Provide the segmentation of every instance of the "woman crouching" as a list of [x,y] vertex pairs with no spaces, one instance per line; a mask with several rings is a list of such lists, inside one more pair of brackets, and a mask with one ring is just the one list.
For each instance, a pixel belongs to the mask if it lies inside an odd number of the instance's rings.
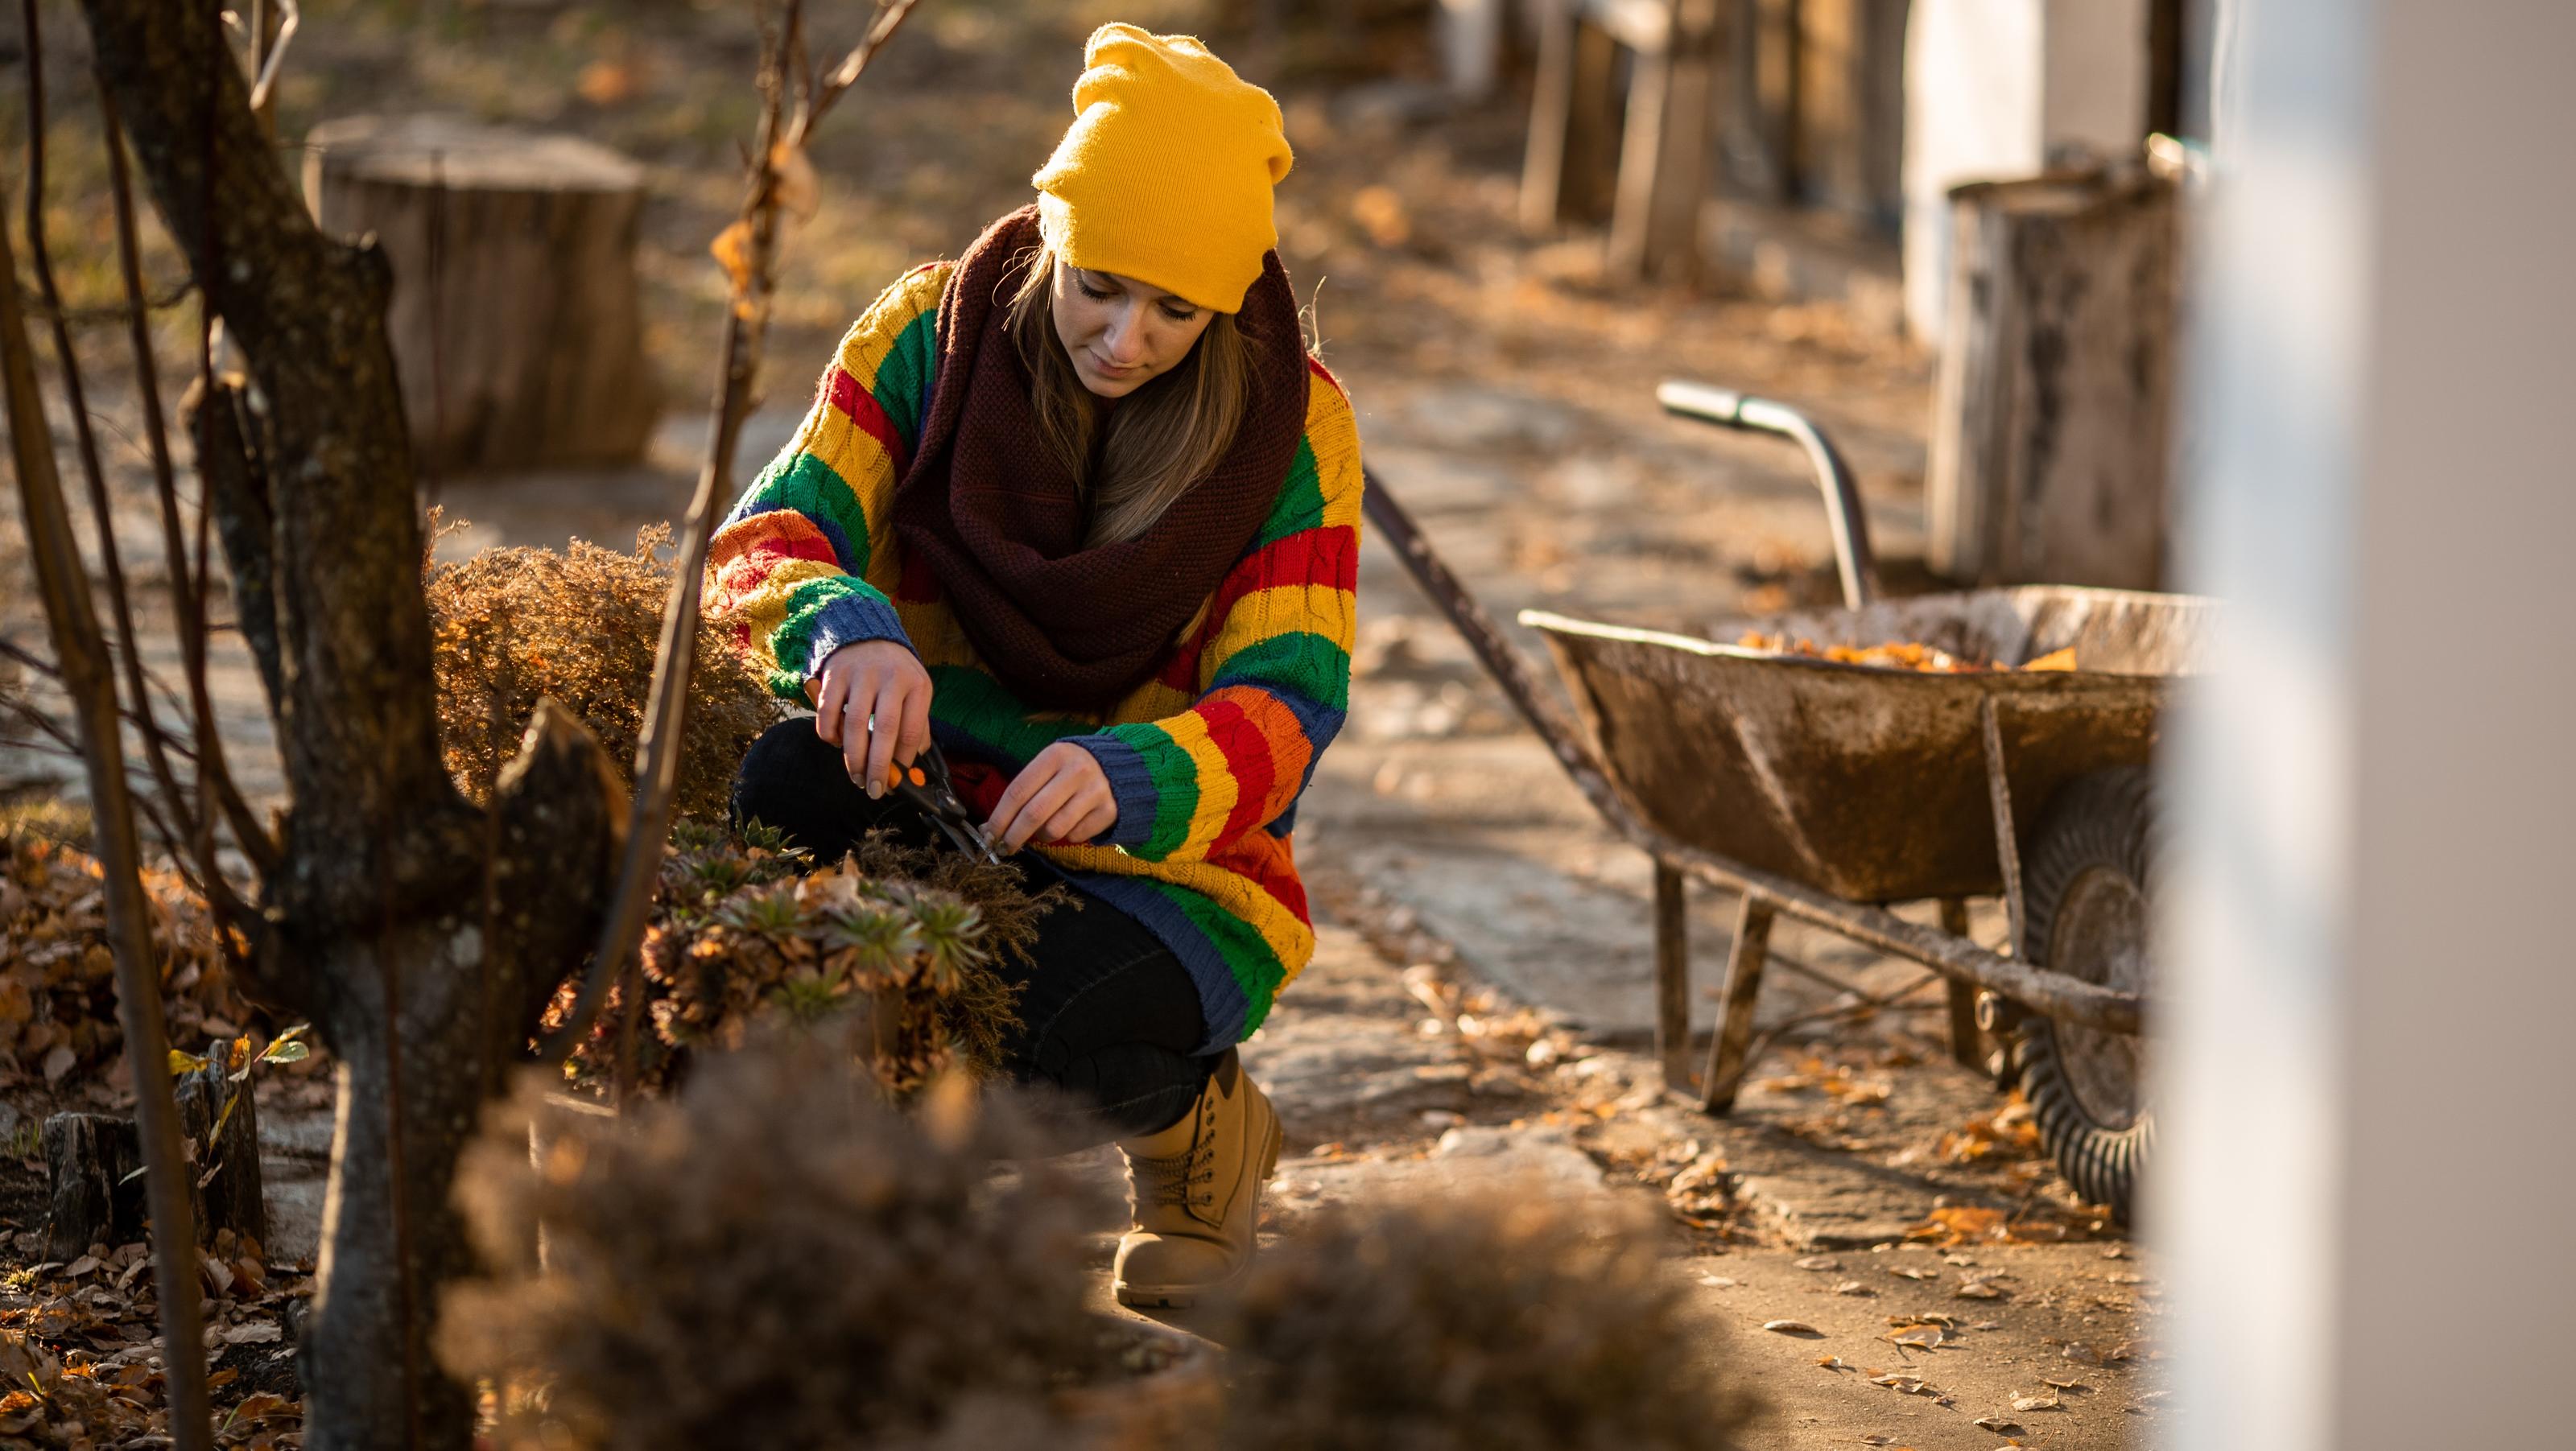
[[1250,1264],[1261,1190],[1281,1143],[1278,1119],[1235,1055],[1314,947],[1289,840],[1293,807],[1346,710],[1362,477],[1353,413],[1334,380],[1307,353],[1272,222],[1272,189],[1292,164],[1277,104],[1195,41],[1111,24],[1089,38],[1071,129],[1035,178],[1036,202],[996,221],[957,261],[917,268],[884,293],[849,332],[796,439],[753,485],[715,538],[711,606],[771,673],[773,688],[816,709],[767,732],[740,766],[733,807],[830,862],[873,828],[920,829],[879,783],[935,740],[997,846],[1087,899],[1044,916],[1028,963],[1007,965],[1023,986],[1009,1072],[1069,1092],[1127,1156],[1134,1220],[1116,1255],[1115,1293],[1130,1305],[1180,1305],[1238,1280]]

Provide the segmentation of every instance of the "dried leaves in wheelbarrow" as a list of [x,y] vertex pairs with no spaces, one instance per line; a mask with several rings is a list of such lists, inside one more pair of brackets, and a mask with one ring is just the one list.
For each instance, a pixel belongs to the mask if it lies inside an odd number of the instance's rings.
[[2078,668],[2073,647],[2052,651],[2015,667],[1961,657],[1940,648],[1917,642],[1891,641],[1872,646],[1820,645],[1812,639],[1748,630],[1735,641],[1740,647],[1769,653],[1795,655],[1837,662],[1929,673],[1959,674],[2006,670],[2029,672],[2069,672]]

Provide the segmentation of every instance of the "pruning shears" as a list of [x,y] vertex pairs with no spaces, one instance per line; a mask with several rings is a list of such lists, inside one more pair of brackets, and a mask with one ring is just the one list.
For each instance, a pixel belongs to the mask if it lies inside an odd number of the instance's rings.
[[934,743],[925,748],[908,767],[888,762],[886,784],[895,795],[916,807],[949,842],[966,855],[996,865],[1000,860],[987,834],[956,793],[945,758]]

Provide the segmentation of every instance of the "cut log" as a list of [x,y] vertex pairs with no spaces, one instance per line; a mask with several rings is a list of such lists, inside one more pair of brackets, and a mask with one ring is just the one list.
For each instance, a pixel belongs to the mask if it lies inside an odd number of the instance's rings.
[[2172,183],[2136,167],[1963,186],[1952,192],[1956,232],[1927,483],[1930,566],[1945,577],[1982,584],[2049,582],[2154,590],[2162,585],[2168,528],[2169,421],[2177,315],[2178,212]]
[[195,1149],[192,1167],[196,1176],[198,1203],[198,1235],[209,1244],[218,1230],[230,1229],[238,1235],[265,1243],[267,1232],[255,1099],[248,1082],[231,1083],[220,1068],[211,1066],[182,1075],[175,1084],[183,1132]]
[[52,1188],[45,1257],[64,1264],[78,1259],[94,1245],[114,1246],[141,1240],[144,1235],[144,1181],[138,1176],[128,1178],[142,1161],[133,1120],[91,1113],[58,1113],[46,1119],[41,1136]]
[[388,321],[414,444],[425,468],[462,471],[629,463],[641,456],[657,412],[657,393],[645,355],[636,252],[644,169],[611,150],[578,138],[499,129],[441,117],[351,117],[321,124],[309,136],[305,175],[307,199],[324,229],[346,236],[374,233],[396,275]]

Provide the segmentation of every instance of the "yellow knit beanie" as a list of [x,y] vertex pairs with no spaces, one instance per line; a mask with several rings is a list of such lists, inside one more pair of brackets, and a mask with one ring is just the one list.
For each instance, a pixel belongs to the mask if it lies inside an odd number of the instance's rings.
[[1267,91],[1242,80],[1195,37],[1153,35],[1131,24],[1101,26],[1085,45],[1086,69],[1072,90],[1076,119],[1045,166],[1034,175],[1042,233],[1069,265],[1133,278],[1219,312],[1236,313],[1276,241],[1271,190],[1293,164],[1279,107]]

